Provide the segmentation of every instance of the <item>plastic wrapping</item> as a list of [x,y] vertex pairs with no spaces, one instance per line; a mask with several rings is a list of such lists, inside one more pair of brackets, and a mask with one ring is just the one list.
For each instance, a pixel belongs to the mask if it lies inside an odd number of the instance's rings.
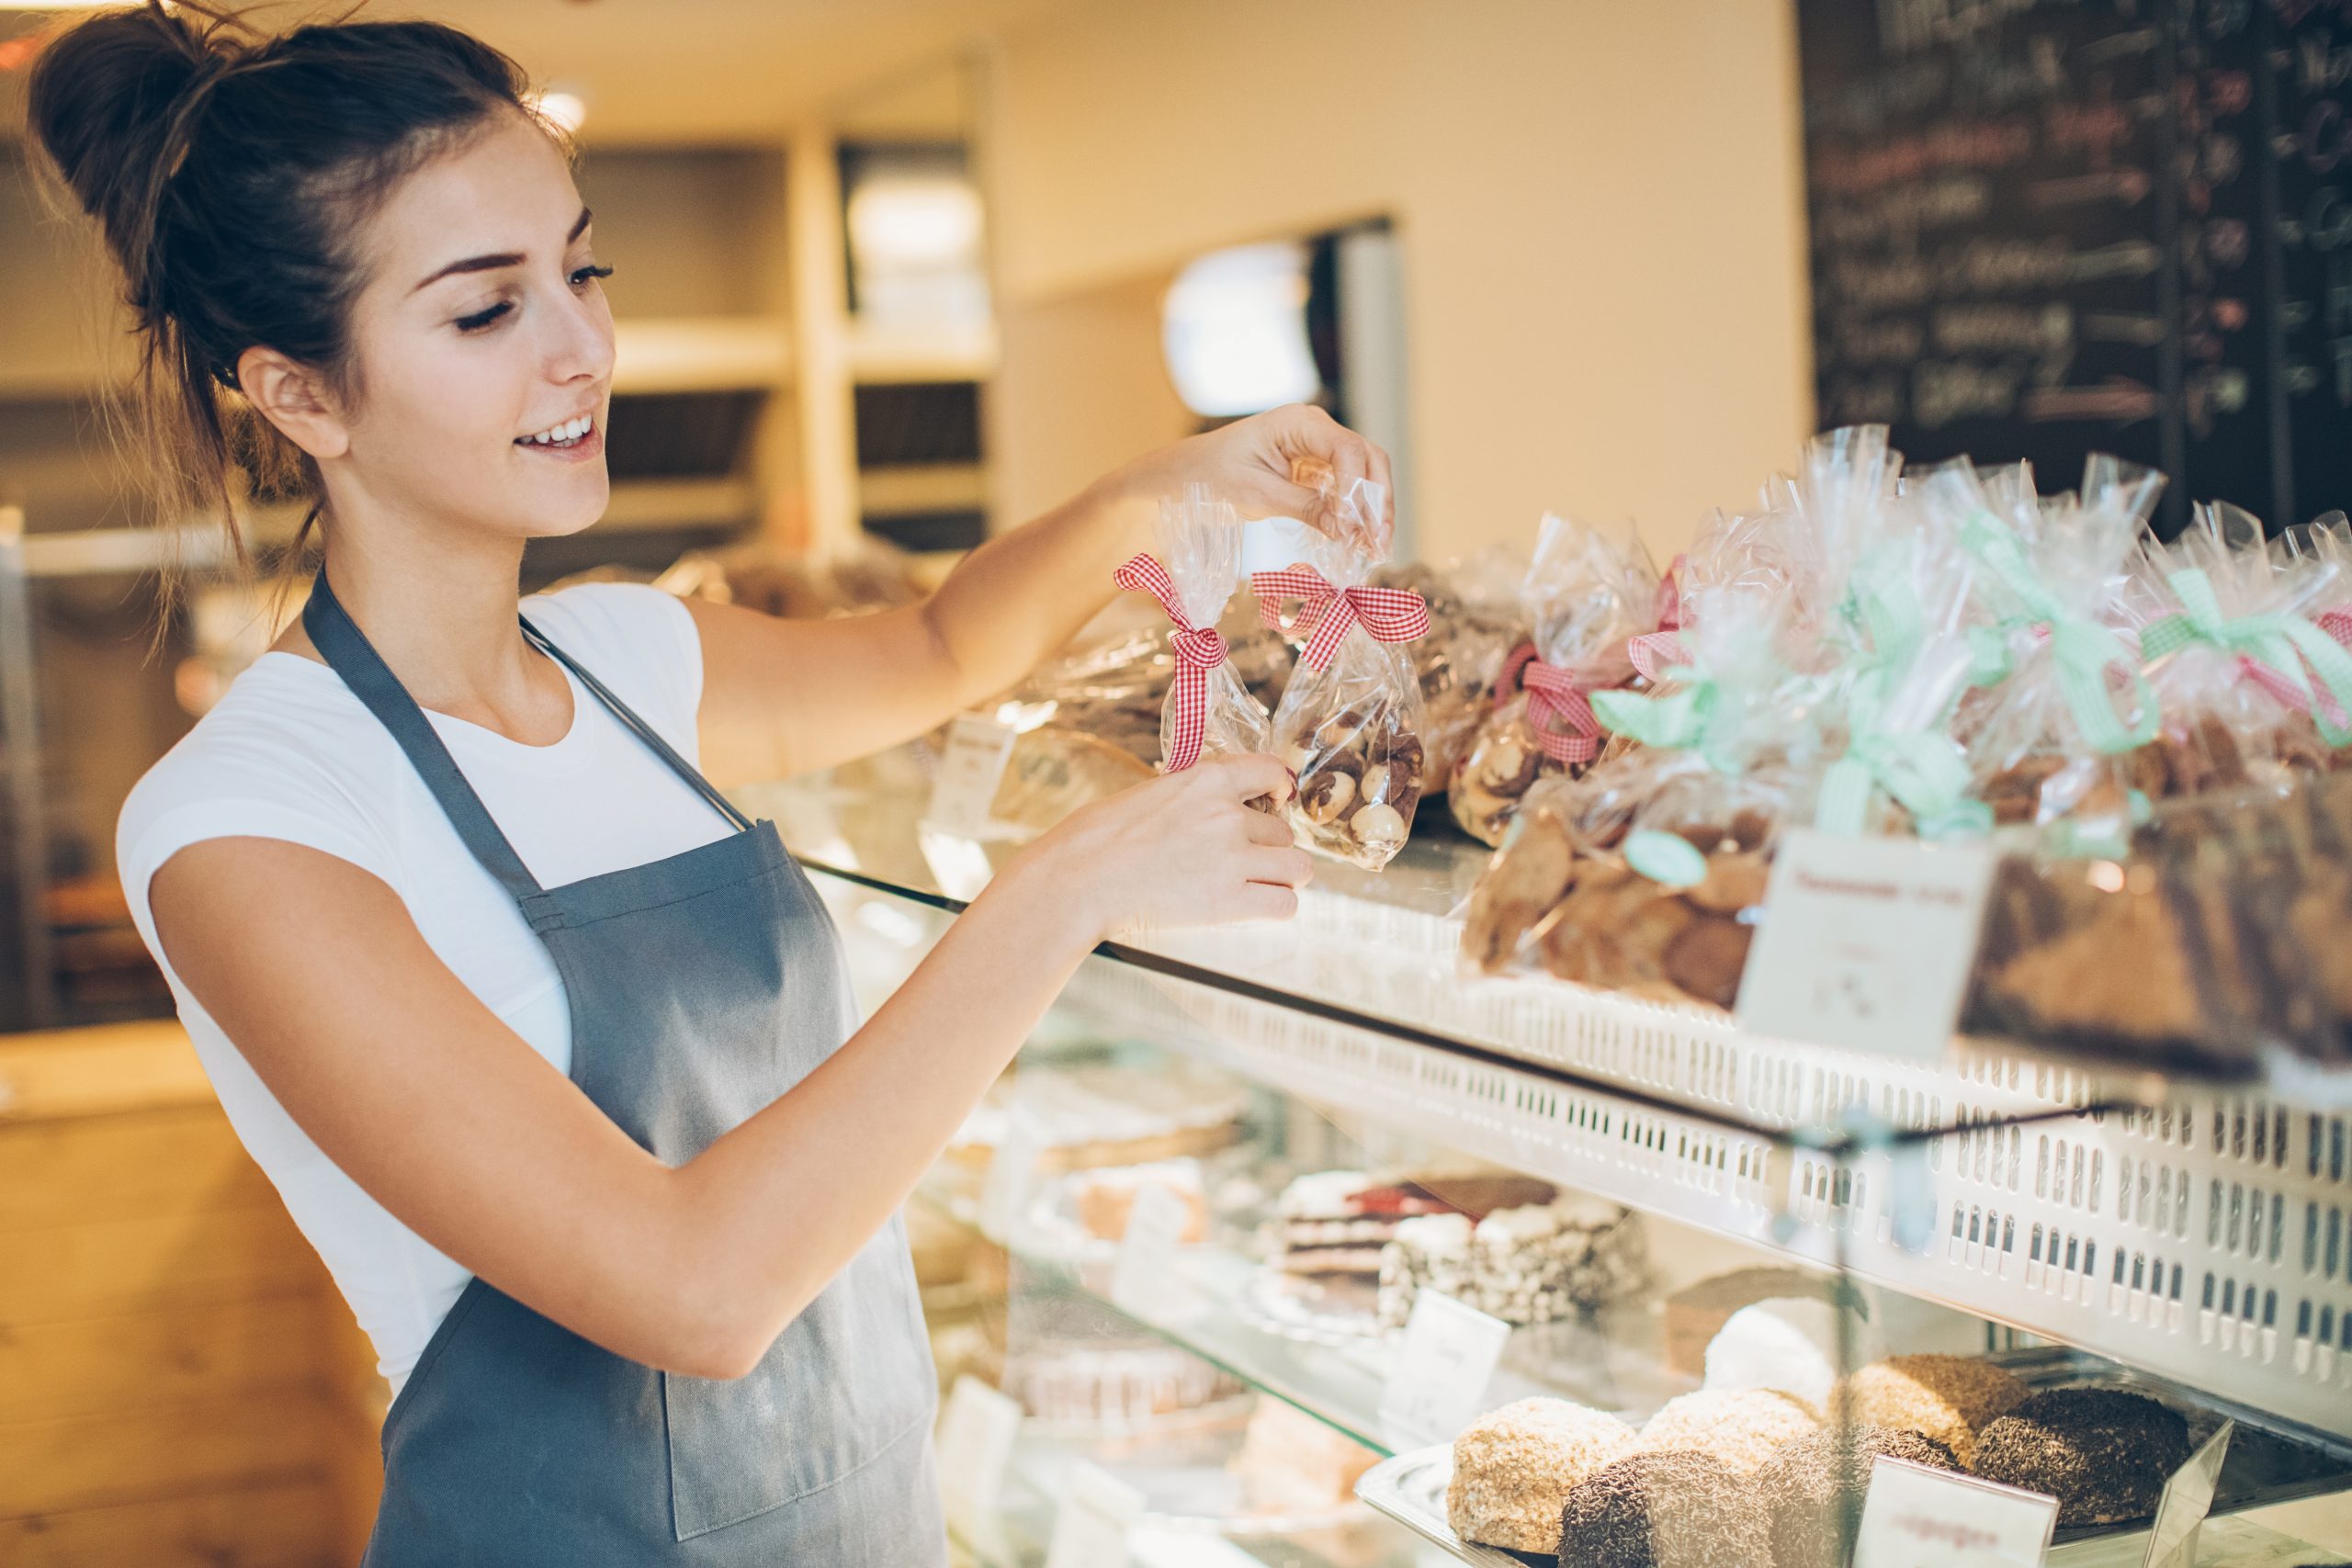
[[1601,739],[1584,695],[1629,682],[1635,672],[1625,648],[1629,638],[1658,629],[1661,615],[1659,576],[1635,537],[1618,541],[1591,527],[1547,513],[1521,593],[1533,624],[1532,658],[1544,668],[1536,687],[1529,687],[1529,671],[1521,667],[1466,746],[1449,776],[1449,806],[1457,823],[1475,839],[1496,845],[1528,789],[1540,778],[1581,770],[1598,757]]
[[1175,664],[1162,712],[1159,735],[1162,771],[1182,772],[1202,759],[1266,751],[1269,736],[1268,712],[1242,682],[1216,629],[1241,574],[1241,535],[1238,516],[1230,502],[1213,501],[1204,485],[1193,484],[1181,496],[1162,499],[1156,537],[1160,559],[1139,556],[1120,568],[1116,576],[1121,587],[1153,593],[1170,615]]
[[1379,514],[1378,487],[1364,483],[1333,503],[1340,536],[1311,538],[1308,558],[1289,572],[1260,573],[1252,581],[1270,617],[1293,600],[1301,604],[1295,626],[1307,642],[1272,719],[1272,746],[1297,780],[1288,810],[1303,842],[1314,850],[1372,870],[1381,868],[1405,845],[1421,793],[1426,717],[1409,642],[1427,629],[1427,615],[1416,595],[1368,587],[1366,580],[1378,562],[1360,543],[1374,534],[1362,520]]
[[[1024,730],[1046,723],[1083,731],[1123,749],[1148,764],[1157,766],[1162,758],[1161,729],[1177,665],[1170,629],[1165,623],[1080,641],[1044,663],[993,705],[999,716]],[[1278,701],[1295,660],[1290,646],[1279,634],[1229,612],[1221,627],[1226,638],[1227,664],[1262,710]]]
[[1413,660],[1425,708],[1424,762],[1421,783],[1423,797],[1445,793],[1457,764],[1492,705],[1495,682],[1511,651],[1529,635],[1514,596],[1493,597],[1476,581],[1485,562],[1443,570],[1415,563],[1383,566],[1367,580],[1374,585],[1418,593],[1429,607],[1431,631],[1413,644]]

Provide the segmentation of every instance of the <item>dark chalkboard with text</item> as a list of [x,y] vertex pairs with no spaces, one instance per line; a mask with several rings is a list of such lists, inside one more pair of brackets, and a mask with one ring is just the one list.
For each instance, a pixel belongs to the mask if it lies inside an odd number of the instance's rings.
[[2190,500],[2231,500],[2278,527],[2352,504],[2352,0],[1799,0],[1818,408],[1822,425],[1885,422],[1909,458],[2030,459],[2044,488],[2074,484],[2088,452],[2109,451],[2169,474],[2165,527],[2177,529]]

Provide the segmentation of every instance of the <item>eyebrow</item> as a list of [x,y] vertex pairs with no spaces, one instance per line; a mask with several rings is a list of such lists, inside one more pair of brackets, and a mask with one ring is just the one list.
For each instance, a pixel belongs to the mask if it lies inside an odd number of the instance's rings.
[[[509,252],[479,255],[451,263],[421,281],[411,292],[419,291],[444,277],[455,275],[496,270],[521,265],[526,258],[523,253]],[[565,240],[566,246],[575,243],[589,226],[593,215],[584,205]]]

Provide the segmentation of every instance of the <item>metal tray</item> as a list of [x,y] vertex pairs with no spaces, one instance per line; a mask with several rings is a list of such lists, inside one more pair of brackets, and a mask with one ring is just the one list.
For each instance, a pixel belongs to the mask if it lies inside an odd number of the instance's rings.
[[[2239,1420],[2212,1508],[2216,1516],[2352,1486],[2352,1452],[2301,1433],[2279,1432],[2258,1413],[2229,1408],[2206,1395],[2073,1348],[2052,1347],[1999,1353],[1984,1358],[2007,1368],[2035,1390],[2096,1385],[2127,1390],[2154,1398],[2180,1413],[2189,1423],[2192,1444],[2201,1442],[2228,1417]],[[1374,1509],[1462,1561],[1487,1568],[1552,1567],[1553,1558],[1460,1541],[1448,1524],[1444,1495],[1453,1472],[1450,1444],[1397,1453],[1367,1472],[1358,1483],[1357,1496]],[[2053,1548],[2146,1533],[2146,1520],[2109,1526],[2077,1527],[2056,1531]]]

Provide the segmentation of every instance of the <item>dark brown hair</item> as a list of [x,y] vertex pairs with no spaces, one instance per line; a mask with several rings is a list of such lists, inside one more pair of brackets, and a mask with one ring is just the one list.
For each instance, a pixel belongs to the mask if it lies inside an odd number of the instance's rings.
[[126,430],[165,523],[216,513],[237,561],[248,563],[234,475],[243,468],[255,493],[310,502],[296,556],[322,500],[314,464],[255,414],[236,389],[237,361],[248,347],[272,347],[352,391],[348,333],[351,307],[367,278],[356,236],[402,175],[476,133],[504,108],[528,114],[526,77],[509,57],[456,29],[428,22],[324,22],[273,36],[208,3],[146,1],[67,28],[39,54],[29,80],[29,125],[82,210],[96,220],[122,274],[141,348]]

